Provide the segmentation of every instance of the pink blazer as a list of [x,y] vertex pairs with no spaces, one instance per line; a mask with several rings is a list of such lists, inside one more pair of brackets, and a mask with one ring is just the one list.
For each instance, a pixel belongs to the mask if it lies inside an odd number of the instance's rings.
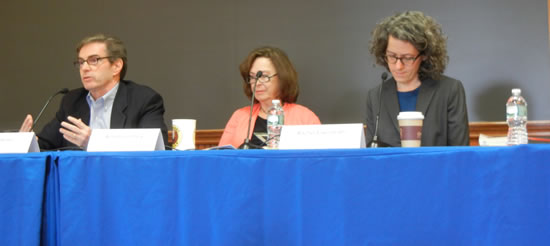
[[[250,106],[246,106],[235,111],[226,125],[222,136],[219,143],[219,146],[227,145],[231,145],[237,148],[243,143],[246,138]],[[320,124],[319,118],[311,110],[304,106],[298,104],[286,103],[283,108],[285,114],[284,125],[301,125]],[[258,103],[253,105],[252,119],[251,132],[253,131],[255,123],[260,111],[260,107]]]

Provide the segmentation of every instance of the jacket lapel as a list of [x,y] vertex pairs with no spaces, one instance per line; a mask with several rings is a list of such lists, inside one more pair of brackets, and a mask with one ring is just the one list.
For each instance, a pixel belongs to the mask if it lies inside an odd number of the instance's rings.
[[[90,119],[90,108],[86,99],[88,93],[89,92],[83,89],[82,90],[82,96],[78,97],[81,98],[76,103],[75,112],[70,116],[83,120],[81,121],[87,125],[89,125]],[[65,120],[67,119],[62,119]]]
[[422,81],[417,99],[416,110],[422,112],[425,117],[426,115],[427,109],[433,96],[435,92],[436,82],[432,79],[426,79]]
[[121,81],[120,83],[119,81],[119,86],[113,105],[111,115],[111,119],[110,128],[114,129],[119,128],[124,128],[127,116],[126,113],[127,103],[128,105],[127,98],[127,89],[125,84]]
[[399,131],[399,127],[397,119],[397,116],[399,112],[399,107],[397,95],[396,83],[394,79],[393,78],[383,83],[385,84],[384,85],[382,92],[382,99],[385,110],[387,113],[396,130]]

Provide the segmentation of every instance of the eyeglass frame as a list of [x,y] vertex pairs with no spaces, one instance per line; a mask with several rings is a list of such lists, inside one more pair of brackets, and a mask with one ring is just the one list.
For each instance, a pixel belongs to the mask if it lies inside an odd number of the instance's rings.
[[[397,64],[398,60],[399,61],[404,65],[406,65],[408,66],[413,64],[422,54],[423,53],[419,53],[417,56],[413,57],[405,57],[407,56],[402,57],[398,57],[394,55],[390,55],[386,54],[384,56],[384,60],[389,64]],[[388,57],[393,58],[395,58],[395,62],[390,62]]]
[[[86,63],[90,66],[97,66],[102,59],[111,58],[113,57],[111,56],[100,57],[98,56],[91,56],[86,59],[82,59],[80,58],[76,61],[73,62],[73,65],[79,68],[80,68]],[[95,62],[90,62],[91,59],[95,59]]]
[[[256,83],[251,81],[258,81],[263,84],[266,84],[270,82],[273,77],[278,76],[277,72],[276,74],[270,75],[272,76],[267,75],[263,74],[265,75],[259,76],[261,77],[257,79],[255,76],[249,76],[246,82],[248,84]],[[264,79],[268,79],[264,81],[261,80]]]

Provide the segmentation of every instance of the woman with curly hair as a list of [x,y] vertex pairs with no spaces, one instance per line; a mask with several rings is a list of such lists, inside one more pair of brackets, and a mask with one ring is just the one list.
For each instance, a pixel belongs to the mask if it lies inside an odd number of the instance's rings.
[[392,77],[377,87],[369,90],[367,97],[367,141],[371,141],[374,136],[377,115],[379,115],[379,123],[377,135],[379,145],[401,146],[399,126],[396,115],[403,111],[419,111],[423,113],[424,117],[421,140],[422,146],[436,146],[469,145],[469,131],[467,111],[464,88],[460,81],[443,75],[448,59],[446,48],[446,39],[439,24],[432,18],[417,11],[407,11],[383,19],[373,30],[369,48],[370,52],[375,58],[377,64],[383,66],[391,73]]

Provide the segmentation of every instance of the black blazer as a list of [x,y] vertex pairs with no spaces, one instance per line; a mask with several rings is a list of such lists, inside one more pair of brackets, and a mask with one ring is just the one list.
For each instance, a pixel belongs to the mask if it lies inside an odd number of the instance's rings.
[[[110,127],[113,129],[120,128],[160,128],[166,145],[167,142],[167,129],[163,116],[165,111],[162,96],[149,87],[137,84],[132,81],[120,81],[118,90],[113,104]],[[59,130],[61,122],[66,120],[68,116],[72,116],[76,118],[80,118],[85,124],[89,125],[90,119],[90,109],[86,99],[88,91],[83,88],[79,88],[70,91],[63,97],[60,107],[55,116],[42,130],[38,135],[38,142],[41,149],[49,150],[76,146],[64,139]]]
[[[432,146],[469,145],[469,126],[464,88],[461,82],[450,77],[442,76],[442,78],[438,81],[429,78],[422,80],[417,100],[416,111],[421,111],[424,115],[421,142],[421,146]],[[397,94],[396,81],[392,78],[383,83],[381,94],[381,99],[380,116],[378,130],[378,141],[394,146],[401,146],[399,128],[397,117],[400,111]],[[380,85],[377,87],[369,90],[367,97],[367,125],[366,140],[368,144],[373,138],[375,127],[376,117],[378,110]]]

